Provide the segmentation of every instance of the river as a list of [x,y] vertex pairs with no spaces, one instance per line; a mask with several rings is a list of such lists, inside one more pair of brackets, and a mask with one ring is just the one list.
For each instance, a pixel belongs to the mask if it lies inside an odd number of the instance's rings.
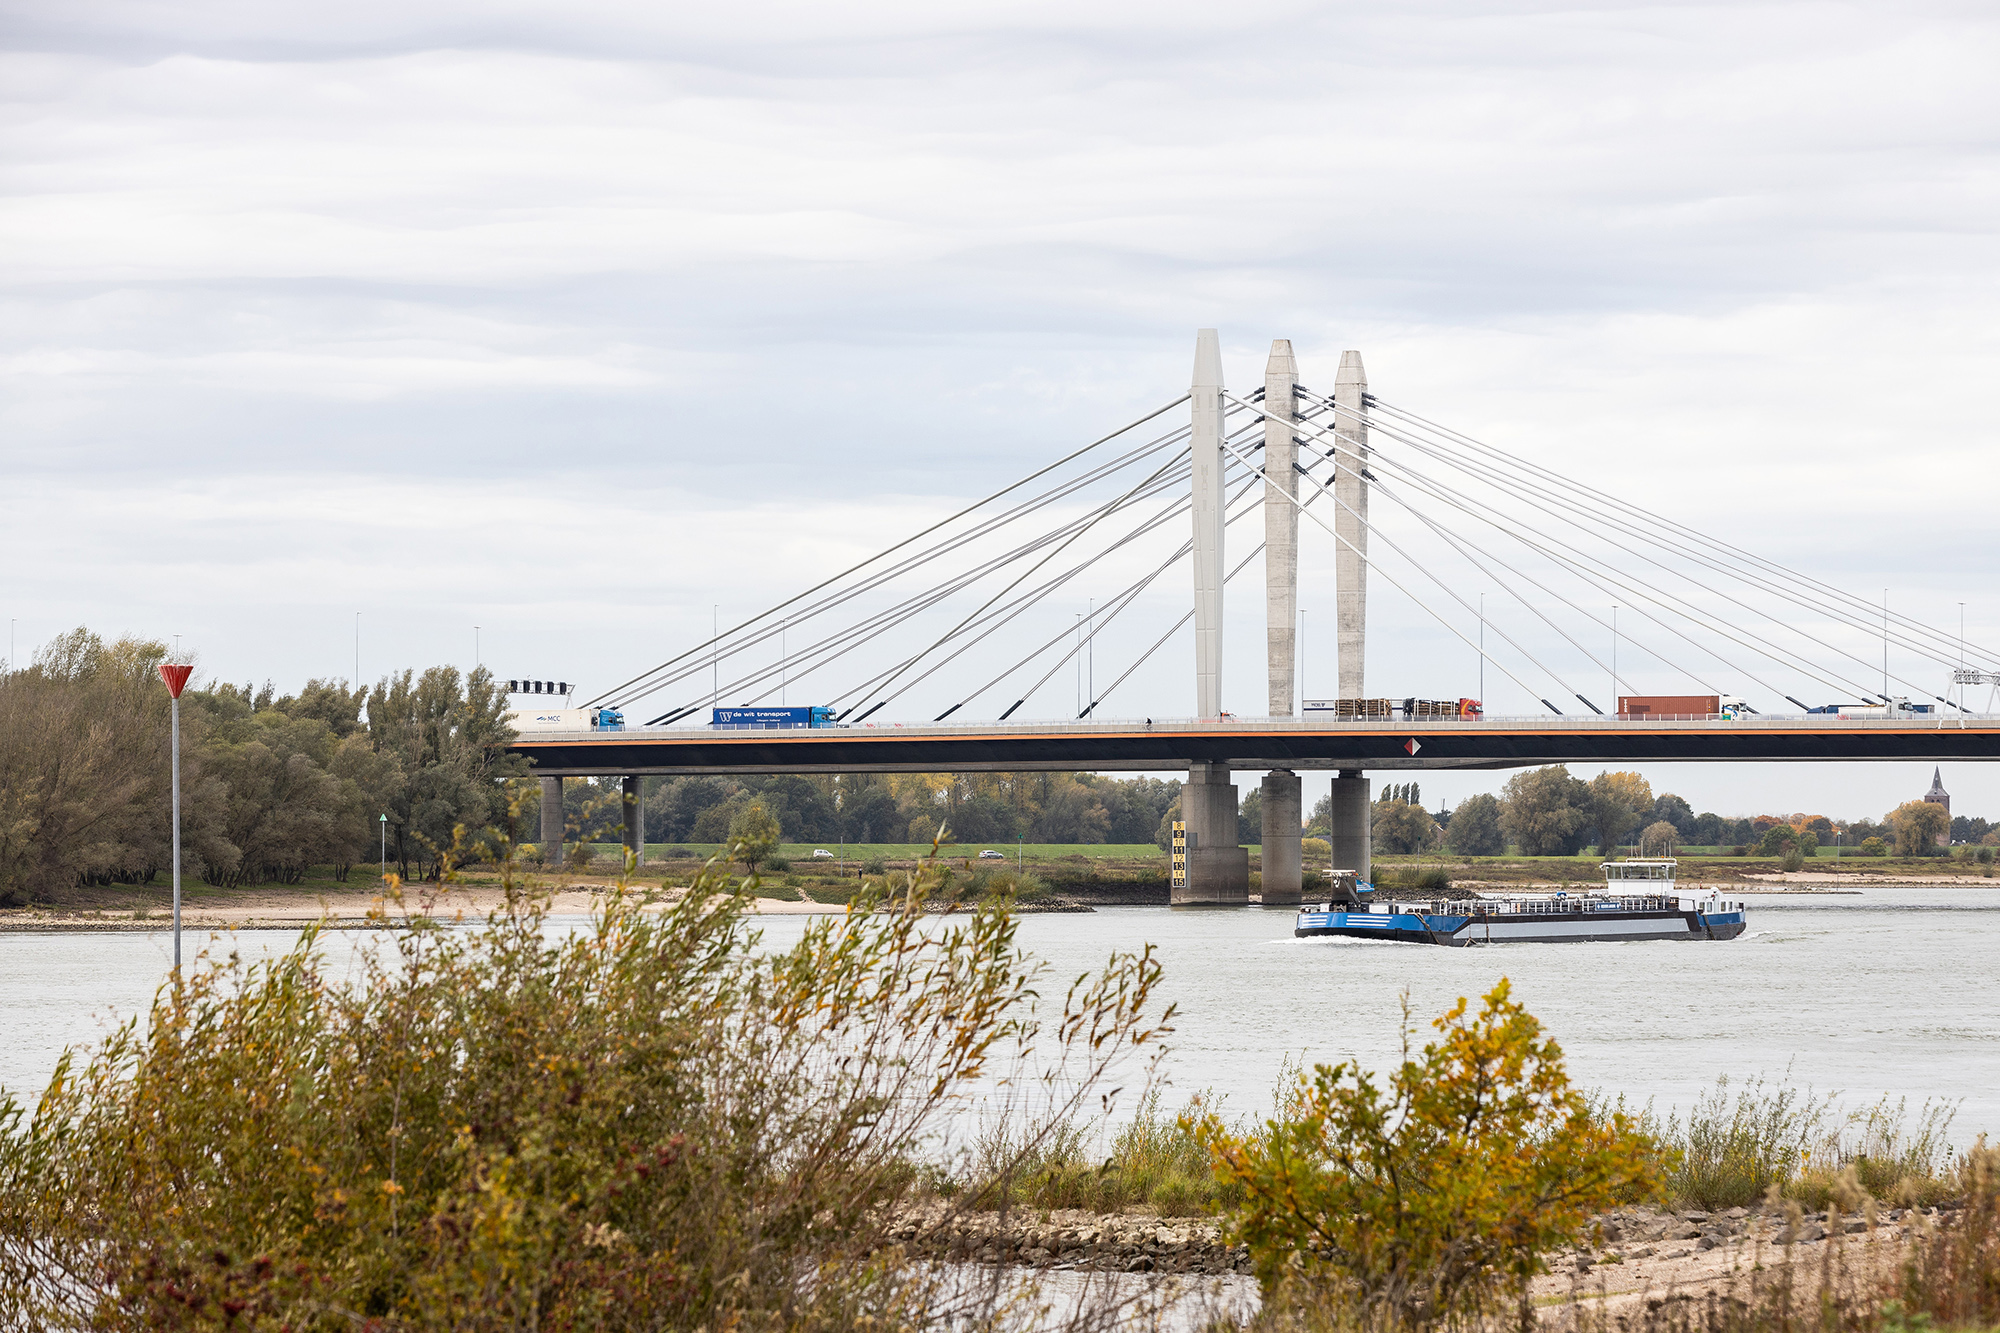
[[[1165,970],[1164,992],[1181,1010],[1166,1068],[1169,1106],[1191,1092],[1211,1088],[1234,1112],[1263,1111],[1283,1061],[1354,1059],[1383,1070],[1397,1057],[1401,994],[1422,1024],[1461,995],[1478,996],[1502,977],[1566,1050],[1574,1080],[1661,1109],[1687,1105],[1721,1075],[1791,1080],[1863,1105],[1883,1095],[1962,1102],[1951,1138],[1963,1146],[1982,1130],[2000,1135],[2000,886],[1879,886],[1841,895],[1750,895],[1751,929],[1738,941],[1525,945],[1454,949],[1362,941],[1293,939],[1288,911],[1127,908],[1021,918],[1020,941],[1064,981],[1116,950],[1154,943]],[[167,971],[171,945],[167,933],[0,934],[0,1087],[30,1095],[44,1085],[62,1048],[98,1039],[110,1024],[142,1010]],[[235,946],[253,957],[289,946],[293,932],[239,932]],[[334,933],[326,945],[336,969],[379,936]],[[796,938],[806,918],[772,916],[761,923],[771,944]]]

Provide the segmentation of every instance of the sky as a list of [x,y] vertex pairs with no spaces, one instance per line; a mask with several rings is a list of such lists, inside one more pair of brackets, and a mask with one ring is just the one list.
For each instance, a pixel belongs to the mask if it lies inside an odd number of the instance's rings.
[[[74,625],[180,640],[216,678],[278,684],[454,663],[609,687],[749,612],[1185,392],[1197,327],[1220,328],[1229,384],[1256,385],[1271,338],[1292,339],[1307,383],[1329,388],[1342,350],[1361,349],[1376,394],[1555,469],[1939,626],[2000,643],[1993,429],[2000,15],[1980,4],[798,4],[28,3],[0,3],[0,455],[8,476],[0,585],[15,660]],[[1657,767],[1647,776],[1703,809],[1875,815],[1929,787],[1929,765]],[[1477,661],[1417,608],[1376,587],[1368,670],[1385,693],[1473,694]],[[1252,572],[1230,590],[1225,705],[1262,712],[1261,591]],[[1110,714],[1192,711],[1191,647],[1172,643],[1134,676]],[[1330,597],[1330,541],[1302,541],[1308,692],[1332,676],[1310,626]],[[1130,661],[1178,612],[1165,587],[1097,646],[1099,663]],[[2000,815],[2000,771],[1960,764],[1945,773],[1960,812]],[[1485,773],[1424,779],[1431,805],[1498,784]],[[1063,713],[1062,677],[1023,716]]]

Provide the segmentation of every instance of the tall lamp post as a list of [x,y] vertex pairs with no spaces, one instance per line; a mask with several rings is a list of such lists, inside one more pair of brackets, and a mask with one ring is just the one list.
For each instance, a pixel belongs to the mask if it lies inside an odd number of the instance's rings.
[[386,828],[387,816],[384,812],[378,816],[381,833],[381,848],[380,877],[386,880]]
[[180,805],[180,760],[178,714],[178,702],[193,670],[192,664],[161,663],[158,668],[159,674],[170,692],[171,730],[171,776],[173,964],[177,981],[181,966],[181,830]]

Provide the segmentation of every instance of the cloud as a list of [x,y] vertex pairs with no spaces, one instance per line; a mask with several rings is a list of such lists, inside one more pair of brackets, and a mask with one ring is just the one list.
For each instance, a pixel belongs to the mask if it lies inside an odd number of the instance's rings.
[[[1192,328],[1221,325],[1234,383],[1254,383],[1270,336],[1294,338],[1308,379],[1327,382],[1340,349],[1362,347],[1381,395],[1839,582],[1895,594],[1942,622],[1997,554],[1978,496],[1998,481],[1985,396],[1995,344],[1995,18],[1980,5],[1292,5],[496,5],[428,2],[307,7],[113,3],[5,7],[13,49],[0,58],[9,209],[0,214],[0,460],[50,506],[8,530],[9,598],[49,634],[73,622],[139,627],[190,601],[158,576],[159,535],[199,548],[211,653],[280,679],[332,669],[356,593],[409,610],[397,647],[414,664],[446,649],[423,616],[514,620],[521,638],[586,639],[610,676],[678,649],[699,604],[758,596],[1168,400],[1185,384]],[[1383,595],[1375,600],[1383,676],[1422,679],[1440,659],[1427,615]],[[1179,707],[1179,669],[1133,680],[1146,707]],[[638,610],[620,635],[597,630],[616,607]]]

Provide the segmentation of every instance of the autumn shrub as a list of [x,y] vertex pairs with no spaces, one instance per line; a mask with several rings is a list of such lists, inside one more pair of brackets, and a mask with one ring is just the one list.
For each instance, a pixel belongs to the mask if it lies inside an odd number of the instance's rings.
[[1569,1083],[1560,1049],[1511,995],[1503,979],[1470,1017],[1465,999],[1433,1023],[1441,1037],[1413,1054],[1406,1006],[1403,1061],[1383,1082],[1354,1064],[1319,1065],[1294,1080],[1283,1113],[1248,1131],[1230,1128],[1211,1112],[1191,1122],[1218,1178],[1241,1195],[1225,1215],[1230,1236],[1248,1247],[1271,1321],[1332,1311],[1346,1327],[1411,1329],[1525,1311],[1527,1283],[1542,1268],[1542,1255],[1575,1235],[1587,1219],[1625,1194],[1657,1189],[1657,1151],[1630,1116],[1599,1112]]
[[128,1023],[87,1055],[66,1055],[33,1109],[0,1097],[0,1328],[361,1330],[729,1328],[741,1330],[927,1327],[975,1314],[885,1239],[923,1158],[956,1108],[1032,1052],[1054,1046],[1067,1079],[1051,1113],[1071,1114],[1119,1052],[1157,1043],[1146,1014],[1159,974],[1149,955],[1121,956],[1072,985],[1050,1032],[1037,1034],[1036,971],[1017,949],[1004,899],[954,919],[925,913],[922,876],[897,908],[866,898],[847,914],[814,920],[794,947],[763,949],[745,913],[754,881],[729,882],[717,861],[663,909],[613,890],[587,928],[565,933],[548,920],[549,898],[511,883],[505,909],[464,929],[385,906],[383,945],[333,970],[314,931],[269,963],[205,960],[158,994],[145,1024]]

